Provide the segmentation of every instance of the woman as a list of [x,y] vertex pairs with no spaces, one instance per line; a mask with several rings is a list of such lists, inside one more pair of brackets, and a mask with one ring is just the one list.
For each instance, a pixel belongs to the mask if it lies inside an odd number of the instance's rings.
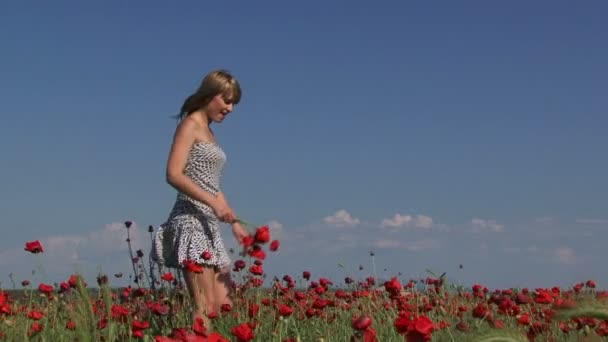
[[176,201],[167,221],[159,227],[155,235],[151,257],[161,266],[181,268],[189,291],[195,302],[193,320],[200,317],[209,329],[208,313],[217,312],[222,304],[232,304],[231,293],[230,265],[231,261],[224,246],[220,232],[221,222],[230,223],[236,240],[240,243],[249,234],[237,221],[235,214],[221,190],[220,181],[226,158],[211,129],[211,123],[221,123],[239,102],[241,97],[241,89],[237,80],[225,70],[217,70],[206,75],[197,91],[186,99],[179,115],[179,123],[176,129],[167,164],[166,175],[168,183],[178,191]]

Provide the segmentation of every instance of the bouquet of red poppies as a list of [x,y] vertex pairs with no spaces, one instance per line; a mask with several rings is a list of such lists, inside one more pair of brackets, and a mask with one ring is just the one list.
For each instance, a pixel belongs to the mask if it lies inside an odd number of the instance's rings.
[[252,231],[246,227],[251,226],[245,221],[239,219],[236,221],[243,225],[249,234],[248,236],[242,239],[241,243],[243,247],[241,254],[243,256],[248,255],[253,258],[260,260],[265,260],[265,253],[262,246],[269,243],[269,250],[273,252],[277,251],[279,249],[280,243],[277,239],[271,241],[270,227],[267,225],[258,226]]

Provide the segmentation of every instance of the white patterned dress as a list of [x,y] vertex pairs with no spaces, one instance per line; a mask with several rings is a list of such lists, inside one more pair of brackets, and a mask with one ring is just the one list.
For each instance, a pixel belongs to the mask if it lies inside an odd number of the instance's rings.
[[[183,261],[188,260],[208,266],[223,268],[231,263],[220,234],[220,222],[211,207],[184,194],[179,192],[172,210],[167,221],[161,225],[155,232],[151,255],[152,259],[161,266],[173,268],[183,267]],[[205,190],[215,195],[220,191],[220,182],[223,169],[226,159],[225,153],[217,143],[209,142],[198,142],[193,145],[190,152],[184,173]],[[211,254],[210,260],[204,260],[201,255],[206,251]]]

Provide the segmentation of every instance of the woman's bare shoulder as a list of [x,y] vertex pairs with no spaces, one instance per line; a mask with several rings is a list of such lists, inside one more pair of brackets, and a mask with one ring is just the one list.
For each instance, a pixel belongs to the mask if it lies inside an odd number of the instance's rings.
[[183,134],[188,136],[192,138],[193,143],[204,142],[214,142],[215,140],[214,135],[210,128],[206,125],[202,123],[194,117],[189,116],[183,119],[180,123],[176,130],[176,134]]
[[201,129],[201,125],[194,119],[190,117],[186,117],[179,122],[176,128],[175,133],[175,138],[181,138],[186,137],[191,139],[188,140],[195,140],[196,137]]

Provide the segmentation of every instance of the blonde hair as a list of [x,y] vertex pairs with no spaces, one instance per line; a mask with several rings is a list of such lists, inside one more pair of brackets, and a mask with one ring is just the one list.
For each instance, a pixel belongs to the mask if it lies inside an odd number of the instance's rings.
[[241,90],[239,82],[226,70],[214,70],[205,76],[197,90],[185,100],[177,117],[180,120],[194,112],[207,106],[212,99],[218,94],[222,94],[226,96],[230,96],[230,101],[234,104],[238,104],[241,98]]

